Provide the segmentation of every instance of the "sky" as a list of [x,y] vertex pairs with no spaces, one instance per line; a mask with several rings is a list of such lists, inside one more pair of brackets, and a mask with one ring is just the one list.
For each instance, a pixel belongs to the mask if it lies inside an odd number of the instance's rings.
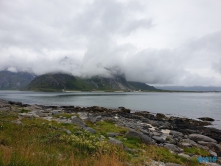
[[6,70],[14,72],[23,71],[31,72],[39,75],[52,72],[62,72],[69,73],[76,76],[87,77],[98,75],[106,77],[110,77],[116,74],[120,74],[125,75],[126,79],[132,81],[138,81],[153,85],[174,85],[197,86],[221,86],[221,0],[160,0],[156,1],[150,0],[70,0],[63,1],[59,0],[0,0],[0,70]]

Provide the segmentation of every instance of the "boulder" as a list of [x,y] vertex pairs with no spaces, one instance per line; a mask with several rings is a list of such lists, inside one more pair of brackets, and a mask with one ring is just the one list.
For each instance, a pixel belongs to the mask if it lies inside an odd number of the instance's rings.
[[84,130],[92,134],[96,134],[96,132],[93,128],[89,127],[82,128],[84,129]]
[[171,130],[170,129],[170,133],[169,134],[174,136],[172,137],[176,137],[174,138],[178,137],[182,137],[183,135],[183,133],[177,131]]
[[111,143],[111,144],[120,146],[124,147],[124,146],[122,142],[123,141],[118,140],[114,138],[109,137],[109,143]]
[[73,124],[78,125],[82,127],[87,127],[86,123],[82,120],[79,118],[75,116],[72,116],[71,118],[72,120],[71,121]]
[[189,139],[196,141],[200,141],[209,142],[217,143],[217,141],[207,136],[199,134],[190,134],[189,137]]
[[157,136],[153,136],[152,139],[153,139],[158,143],[164,143],[166,141],[162,138],[164,137]]
[[205,146],[206,146],[211,150],[217,153],[218,156],[221,156],[221,145],[216,143],[212,142],[198,141],[199,144]]
[[126,135],[127,137],[138,138],[144,143],[147,144],[152,144],[153,143],[152,139],[148,136],[143,134],[143,133],[133,130],[131,130],[127,132]]
[[175,145],[174,144],[170,144],[166,143],[165,145],[164,143],[164,147],[172,151],[177,153],[181,152],[181,149]]
[[106,134],[108,135],[106,136],[111,137],[115,137],[119,134],[118,133],[110,132]]
[[51,111],[52,115],[57,115],[62,113],[64,111],[60,110],[53,110]]
[[167,118],[164,114],[160,113],[157,113],[156,115],[156,119],[166,119]]
[[214,121],[214,119],[209,117],[199,117],[201,118],[197,118],[203,121]]
[[95,116],[97,117],[91,116],[90,115],[87,119],[87,121],[92,122],[90,123],[95,123],[100,120],[101,120],[102,117],[100,116]]

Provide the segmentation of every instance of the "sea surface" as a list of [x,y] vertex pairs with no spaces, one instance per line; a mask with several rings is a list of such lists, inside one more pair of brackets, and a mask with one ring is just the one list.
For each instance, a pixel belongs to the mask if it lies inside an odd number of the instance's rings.
[[221,129],[221,93],[182,93],[150,92],[85,92],[62,92],[58,93],[22,91],[0,91],[0,98],[13,101],[17,101],[28,104],[55,105],[62,106],[60,105],[87,106],[101,106],[109,108],[117,108],[121,106],[131,109],[133,111],[148,111],[152,113],[162,113],[168,116],[175,116],[191,118],[195,119],[201,117],[210,117],[216,120],[213,123],[213,127]]

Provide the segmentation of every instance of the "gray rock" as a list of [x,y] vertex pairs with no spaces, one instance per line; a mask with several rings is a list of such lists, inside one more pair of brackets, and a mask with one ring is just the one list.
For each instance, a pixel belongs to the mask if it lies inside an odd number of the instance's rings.
[[64,131],[68,134],[72,134],[72,132],[70,130],[66,129],[62,129],[62,131]]
[[153,136],[152,139],[153,139],[158,143],[164,143],[165,141],[162,137],[158,136]]
[[92,134],[96,134],[96,132],[93,128],[89,127],[82,128],[84,129],[84,130]]
[[170,135],[166,137],[166,141],[167,141],[171,144],[176,144],[176,142],[171,135]]
[[87,118],[88,121],[92,123],[96,123],[97,121],[101,120],[102,117],[101,116],[97,116],[95,117],[91,116]]
[[196,141],[200,141],[211,142],[217,143],[217,141],[207,136],[206,136],[199,134],[190,134],[189,137],[189,139]]
[[39,116],[29,113],[19,113],[17,114],[21,117],[30,118],[34,118]]
[[187,143],[188,143],[192,146],[198,146],[198,145],[195,141],[188,139],[183,139],[180,141]]
[[161,113],[157,113],[156,116],[157,119],[165,119],[167,117],[165,115]]
[[183,135],[183,133],[177,131],[171,130],[169,134],[174,136],[175,137],[182,137]]
[[140,132],[138,132],[134,130],[131,130],[127,132],[126,135],[127,137],[138,138],[144,143],[147,144],[152,144],[153,143],[152,139],[148,136],[147,136]]
[[214,121],[214,119],[209,117],[199,117],[201,118],[197,118],[203,121]]
[[71,122],[76,125],[78,125],[82,127],[87,127],[86,123],[82,120],[79,118],[75,116],[76,117],[72,116],[71,118],[72,118]]
[[179,153],[178,155],[188,159],[192,158],[188,155],[183,153]]
[[113,144],[114,145],[122,146],[123,147],[124,146],[122,142],[123,141],[118,140],[114,138],[109,137],[109,143]]
[[182,166],[182,165],[174,163],[166,163],[165,166]]
[[115,137],[119,134],[118,133],[110,132],[106,134],[108,135],[106,136],[111,137]]
[[181,149],[175,145],[174,144],[170,144],[166,143],[165,145],[164,143],[164,147],[174,152],[179,153],[181,152]]
[[211,150],[217,153],[219,157],[220,155],[221,157],[221,145],[219,144],[213,143],[215,142],[210,142],[198,141],[199,144],[205,146],[206,146]]
[[177,144],[178,146],[183,148],[187,147],[191,147],[192,145],[190,143],[186,142],[178,142]]
[[210,150],[209,151],[210,155],[213,156],[217,157],[217,153]]
[[62,113],[64,111],[60,110],[54,110],[50,112],[53,114],[51,115],[58,115]]

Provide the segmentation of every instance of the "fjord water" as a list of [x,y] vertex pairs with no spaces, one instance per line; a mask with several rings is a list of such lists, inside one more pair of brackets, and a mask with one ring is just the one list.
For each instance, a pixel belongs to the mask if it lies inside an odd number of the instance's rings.
[[168,116],[178,116],[191,118],[208,117],[214,118],[216,122],[213,122],[214,127],[221,129],[221,93],[183,93],[149,92],[85,92],[73,92],[67,93],[63,92],[57,93],[42,92],[18,91],[0,91],[0,98],[13,101],[17,101],[29,104],[54,105],[63,105],[84,106],[82,107],[91,106],[101,106],[111,108],[117,108],[121,106],[131,109],[133,111],[148,111],[154,113],[162,113]]

